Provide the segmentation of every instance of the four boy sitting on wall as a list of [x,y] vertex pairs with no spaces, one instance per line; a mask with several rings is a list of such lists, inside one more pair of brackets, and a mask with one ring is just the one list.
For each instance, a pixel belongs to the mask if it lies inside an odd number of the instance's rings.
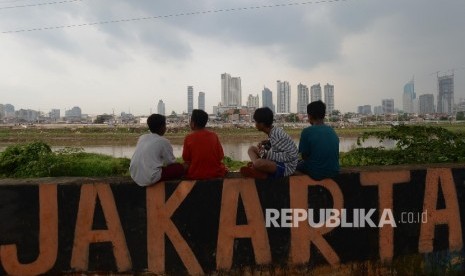
[[[257,129],[267,134],[269,139],[261,142],[256,146],[252,146],[247,150],[251,161],[239,170],[243,176],[261,179],[272,179],[290,176],[297,171],[304,173],[317,180],[336,176],[339,171],[339,139],[332,128],[324,124],[326,108],[325,104],[319,100],[308,104],[307,109],[308,120],[311,125],[302,131],[298,149],[292,139],[282,128],[273,126],[273,112],[267,107],[256,109],[253,118]],[[152,114],[147,121],[151,133],[142,135],[139,139],[135,152],[131,159],[130,172],[133,179],[139,186],[148,186],[161,181],[180,178],[185,175],[186,179],[202,179],[221,178],[225,176],[227,171],[222,161],[224,157],[224,152],[218,137],[214,132],[205,129],[209,114],[202,110],[194,110],[191,117],[190,124],[192,132],[184,139],[183,154],[184,164],[175,163],[172,147],[166,138],[162,137],[166,131],[166,123],[164,115]],[[302,158],[299,162],[299,152]]]

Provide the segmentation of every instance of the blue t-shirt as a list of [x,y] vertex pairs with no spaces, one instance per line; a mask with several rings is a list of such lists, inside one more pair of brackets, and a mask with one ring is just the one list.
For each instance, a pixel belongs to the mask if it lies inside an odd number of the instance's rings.
[[299,152],[304,160],[302,167],[303,167],[304,173],[315,179],[320,179],[332,177],[337,175],[339,171],[339,138],[333,129],[326,125],[314,125],[304,129],[301,134],[299,145]]

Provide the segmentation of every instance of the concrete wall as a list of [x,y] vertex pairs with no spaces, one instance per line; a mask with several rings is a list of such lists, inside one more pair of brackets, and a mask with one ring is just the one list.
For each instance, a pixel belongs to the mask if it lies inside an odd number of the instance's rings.
[[[455,270],[463,271],[463,245],[465,213],[465,169],[462,165],[446,166],[389,167],[347,170],[334,179],[315,181],[306,176],[296,176],[272,181],[232,178],[203,181],[176,181],[158,184],[147,189],[139,187],[127,178],[55,178],[18,180],[0,179],[0,274],[27,275],[81,271],[180,273],[200,274],[220,270],[237,270],[246,267],[272,267],[286,270],[295,267],[303,267],[308,270],[321,266],[337,269],[345,264],[375,262],[386,266],[406,256],[419,256],[423,259],[419,268],[425,270],[425,263],[434,266],[434,261],[425,260],[435,252],[454,254]],[[305,214],[299,211],[288,213],[288,209],[298,210],[312,208],[317,213],[320,208],[346,210],[348,217],[340,226],[311,227],[307,221],[300,221]],[[270,209],[278,209],[280,217],[266,227],[266,216],[274,218],[278,214]],[[373,220],[373,228],[365,218],[361,210]],[[336,223],[338,219],[333,217],[331,222]]]

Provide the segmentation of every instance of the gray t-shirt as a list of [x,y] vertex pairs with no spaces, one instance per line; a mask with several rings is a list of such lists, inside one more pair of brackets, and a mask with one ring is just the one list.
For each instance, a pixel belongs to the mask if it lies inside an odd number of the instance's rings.
[[161,170],[164,165],[168,165],[176,162],[173,152],[172,146],[167,139],[154,133],[149,134],[145,134],[139,137],[134,154],[131,159],[130,168],[130,173],[133,180],[140,186],[147,186],[156,183],[161,177]]

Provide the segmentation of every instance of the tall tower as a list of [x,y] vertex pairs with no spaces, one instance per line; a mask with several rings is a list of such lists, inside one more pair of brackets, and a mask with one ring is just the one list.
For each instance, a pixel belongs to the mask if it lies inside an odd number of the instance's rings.
[[221,104],[226,107],[234,107],[239,108],[242,106],[241,85],[241,77],[231,77],[229,73],[225,73],[221,75]]
[[265,87],[264,88],[262,92],[262,107],[266,107],[270,108],[273,112],[274,114],[275,110],[275,107],[273,103],[272,92],[271,90]]
[[320,100],[322,100],[322,96],[321,87],[319,83],[318,84],[312,85],[311,88],[310,94],[311,98],[310,101],[312,102]]
[[416,97],[414,86],[414,81],[413,79],[404,85],[403,100],[403,109],[404,113],[414,113],[415,111],[414,105],[414,101]]
[[254,96],[251,94],[249,94],[247,102],[247,107],[250,108],[258,108],[259,106],[259,95]]
[[453,113],[454,99],[454,74],[450,75],[446,75],[441,77],[438,76],[438,97],[437,112],[440,113],[451,114]]
[[324,96],[325,100],[324,101],[326,105],[326,113],[327,115],[331,115],[334,110],[335,106],[334,101],[334,85],[326,84],[324,87]]
[[422,114],[432,114],[435,112],[434,107],[434,95],[432,94],[425,94],[419,96],[419,113]]
[[391,114],[395,113],[394,100],[395,99],[382,99],[382,110],[383,114]]
[[297,88],[298,90],[297,109],[297,113],[302,114],[306,114],[307,112],[307,106],[309,102],[309,90],[307,86],[300,83]]
[[188,94],[187,97],[187,110],[189,115],[192,114],[193,108],[193,86],[188,86],[187,89]]
[[290,86],[288,81],[283,81],[282,83],[279,79],[277,82],[277,113],[290,113],[290,94],[291,94],[290,90]]
[[157,114],[164,115],[165,115],[165,105],[163,101],[161,100],[159,100],[157,107]]
[[199,92],[198,99],[198,109],[200,109],[204,111],[205,111],[205,93],[203,92]]

